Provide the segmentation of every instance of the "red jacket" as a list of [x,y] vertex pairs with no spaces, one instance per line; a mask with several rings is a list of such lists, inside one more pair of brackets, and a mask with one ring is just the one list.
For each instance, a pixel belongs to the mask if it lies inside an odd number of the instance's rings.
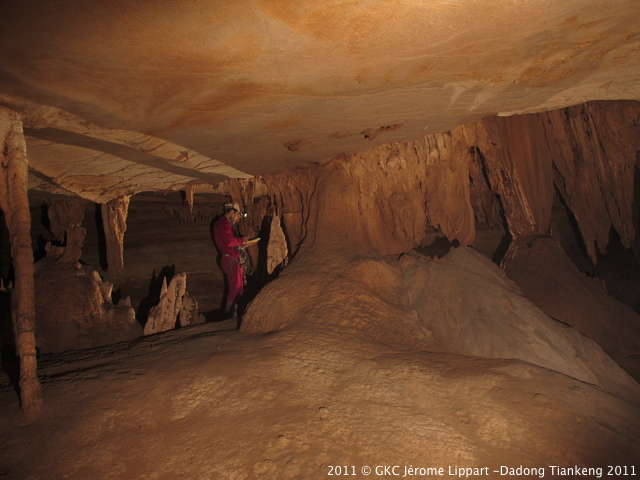
[[237,248],[232,248],[244,244],[243,239],[239,237],[236,237],[231,224],[227,218],[223,216],[215,222],[213,229],[214,241],[221,255],[230,255],[236,258],[240,258],[240,254]]

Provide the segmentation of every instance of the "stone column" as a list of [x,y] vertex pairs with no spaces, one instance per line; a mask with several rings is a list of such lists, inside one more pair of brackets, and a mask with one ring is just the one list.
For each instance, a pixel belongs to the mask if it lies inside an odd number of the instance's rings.
[[123,244],[124,234],[126,230],[126,220],[128,213],[128,208],[130,199],[130,195],[125,195],[101,205],[103,225],[106,241],[108,273],[113,279],[124,269],[123,254]]
[[31,220],[27,193],[28,165],[22,122],[18,114],[4,107],[0,108],[0,206],[4,212],[11,241],[11,248],[15,277],[15,285],[16,315],[14,319],[14,328],[16,339],[16,345],[20,359],[20,390],[21,406],[27,422],[31,422],[37,417],[43,406],[43,401],[39,381],[36,374],[37,364],[34,332],[35,324],[34,263],[30,230]]

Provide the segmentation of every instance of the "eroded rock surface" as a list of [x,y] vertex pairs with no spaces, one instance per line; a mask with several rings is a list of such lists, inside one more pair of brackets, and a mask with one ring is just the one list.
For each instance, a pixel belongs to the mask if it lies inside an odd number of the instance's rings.
[[[270,332],[294,327],[299,323],[312,323],[318,328],[328,325],[339,326],[341,331],[361,334],[383,343],[410,345],[416,348],[499,358],[518,358],[600,386],[607,391],[634,401],[640,396],[640,386],[605,354],[597,344],[562,324],[554,321],[521,295],[517,287],[489,260],[466,249],[453,249],[442,261],[422,259],[413,262],[401,259],[398,264],[383,256],[407,250],[423,233],[411,227],[419,223],[420,192],[414,197],[406,197],[397,205],[406,205],[399,215],[382,202],[373,201],[375,190],[372,185],[403,181],[406,176],[391,180],[384,170],[372,178],[364,170],[357,170],[363,163],[356,159],[352,161],[335,161],[314,170],[313,197],[307,199],[309,234],[291,264],[249,306],[241,328],[246,331]],[[387,163],[385,168],[397,168]]]
[[201,322],[198,316],[198,308],[196,299],[190,296],[186,290],[186,272],[173,276],[167,286],[166,278],[163,277],[159,301],[158,305],[154,306],[151,310],[144,328],[144,335],[149,335],[174,329],[178,323],[182,327]]
[[606,351],[612,353],[624,348],[640,349],[640,316],[629,307],[617,301],[607,294],[596,279],[589,278],[578,270],[554,238],[544,236],[520,240],[513,244],[505,260],[505,272],[522,290],[525,296],[549,316],[569,325],[596,342]]
[[230,6],[225,3],[130,4],[123,10],[104,0],[43,9],[33,0],[8,3],[0,27],[0,102],[25,115],[38,188],[69,192],[103,203],[121,195],[147,190],[183,188],[193,183],[216,183],[226,178],[277,172],[391,142],[411,142],[426,134],[439,134],[490,115],[545,111],[593,100],[639,99],[638,14],[636,0],[611,0],[605,7],[587,0],[515,3],[472,0],[461,5],[445,1],[421,2],[328,2],[313,0],[300,4],[243,0]]
[[13,389],[0,379],[0,434],[7,440],[0,452],[0,462],[10,478],[111,478],[115,480],[143,479],[156,470],[170,478],[327,479],[330,465],[443,465],[447,479],[447,466],[487,466],[496,471],[501,465],[545,467],[545,478],[553,477],[549,465],[604,467],[608,465],[639,465],[640,407],[614,397],[593,386],[555,372],[517,360],[487,359],[464,355],[418,351],[407,345],[390,345],[328,325],[302,324],[268,335],[226,331],[231,325],[209,323],[145,338],[137,342],[41,359],[40,372],[46,377],[47,415],[40,424],[26,429],[13,420],[18,408]]
[[85,265],[54,262],[44,259],[39,262],[35,278],[36,300],[36,343],[43,353],[52,353],[94,347],[137,338],[142,334],[142,328],[135,318],[135,313],[130,305],[113,305],[111,298],[111,285],[103,283],[96,271]]

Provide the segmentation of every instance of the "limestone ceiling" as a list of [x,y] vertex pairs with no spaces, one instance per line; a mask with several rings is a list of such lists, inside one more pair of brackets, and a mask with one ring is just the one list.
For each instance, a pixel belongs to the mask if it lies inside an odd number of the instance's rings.
[[393,141],[415,140],[427,133],[441,132],[481,117],[552,109],[596,99],[640,99],[640,5],[637,0],[294,0],[163,1],[87,0],[65,1],[3,0],[0,21],[0,104],[23,113],[34,188],[75,194],[97,202],[145,190],[173,189],[298,167]]

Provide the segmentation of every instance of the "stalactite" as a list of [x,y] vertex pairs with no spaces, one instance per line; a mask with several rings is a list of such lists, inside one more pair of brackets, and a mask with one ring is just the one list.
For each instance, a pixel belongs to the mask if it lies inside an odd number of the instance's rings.
[[429,135],[425,139],[427,147],[426,170],[425,174],[426,188],[427,212],[432,225],[441,229],[451,241],[456,239],[463,245],[471,245],[475,237],[475,229],[474,214],[470,199],[468,155],[468,147],[463,127],[459,127],[450,133]]
[[189,211],[183,207],[173,208],[175,207],[155,206],[154,205],[153,210],[166,214],[178,219],[181,224],[190,223],[196,223],[204,221],[209,221],[217,216],[220,212],[217,211],[208,207],[202,208],[195,207],[193,211]]
[[187,202],[189,206],[189,210],[191,214],[193,212],[194,200],[194,198],[195,186],[187,186],[185,189],[185,193]]
[[16,313],[14,325],[16,344],[20,359],[20,388],[21,406],[27,422],[35,421],[43,406],[42,392],[36,372],[37,364],[34,332],[35,326],[35,309],[33,256],[30,233],[31,219],[27,194],[28,161],[21,120],[17,114],[6,108],[0,106],[0,161],[2,167],[0,177],[0,206],[4,212],[11,240],[11,247],[15,277],[15,287]]
[[126,195],[101,205],[104,232],[106,238],[108,273],[113,279],[124,268],[123,249],[124,234],[126,230],[126,221],[130,199],[130,195]]
[[234,202],[238,202],[241,209],[246,210],[252,206],[256,189],[256,177],[246,179],[234,178],[229,179],[229,188],[230,194]]
[[548,144],[553,156],[556,184],[560,193],[576,219],[588,253],[593,261],[597,261],[597,250],[603,253],[608,243],[611,225],[615,228],[625,246],[629,247],[634,239],[633,212],[634,178],[637,153],[640,149],[640,105],[636,102],[596,102],[540,114],[545,127]]
[[536,115],[522,115],[509,117],[490,117],[482,120],[476,124],[477,131],[475,136],[476,144],[485,158],[487,171],[492,190],[500,196],[510,231],[514,238],[525,237],[548,233],[551,219],[551,208],[555,194],[553,180],[552,158],[545,141],[543,126]]

